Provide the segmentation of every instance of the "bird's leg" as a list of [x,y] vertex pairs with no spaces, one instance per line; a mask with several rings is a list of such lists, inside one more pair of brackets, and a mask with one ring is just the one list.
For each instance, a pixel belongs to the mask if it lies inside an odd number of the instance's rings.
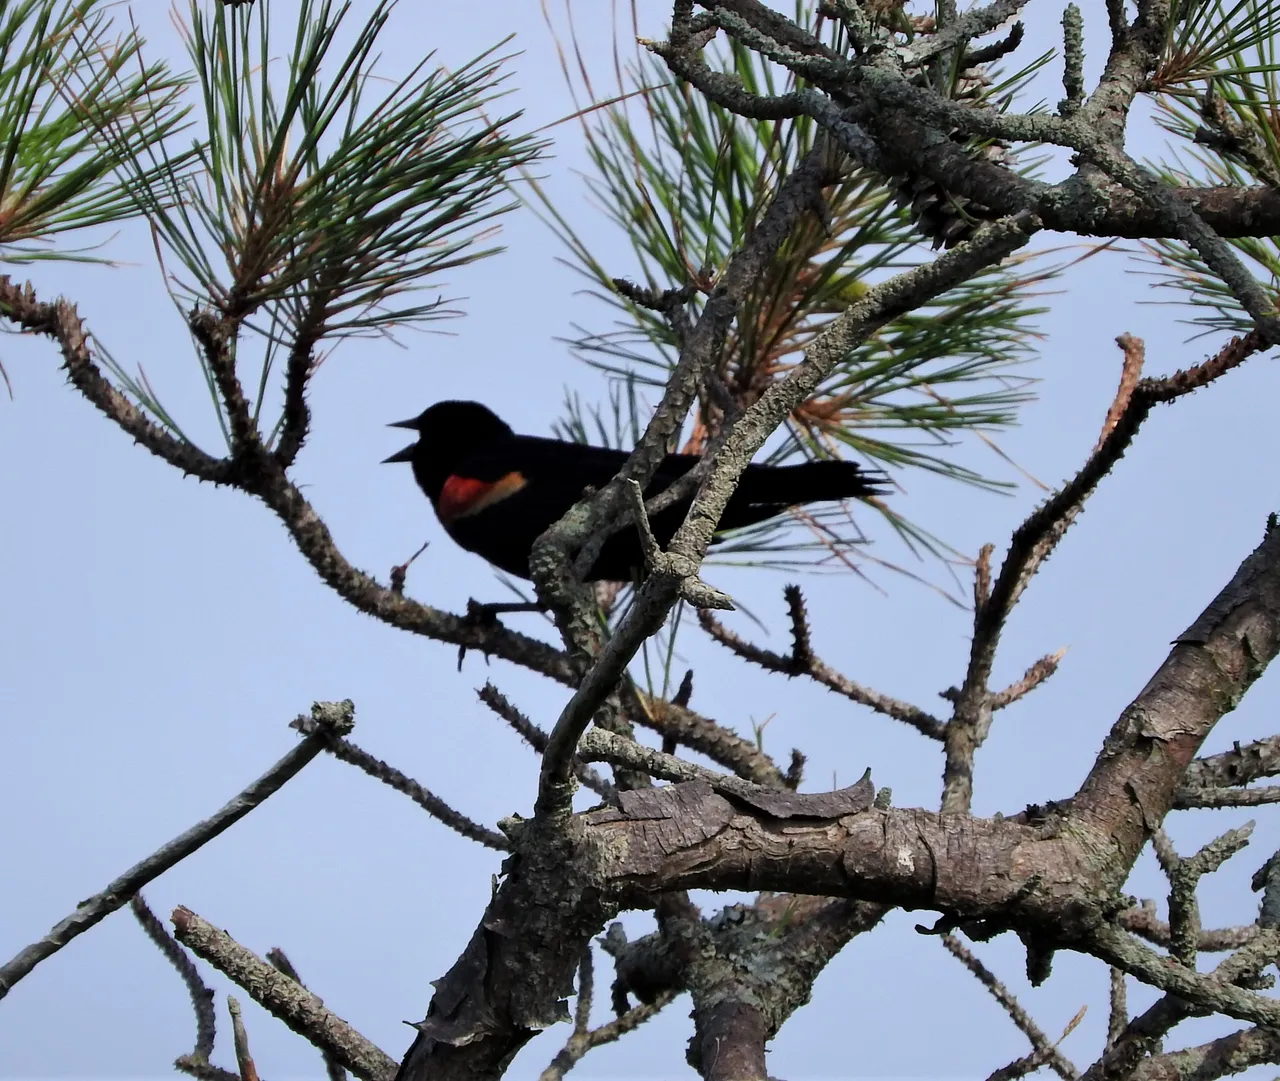
[[[545,612],[545,608],[536,602],[495,602],[482,604],[469,598],[464,622],[477,627],[500,627],[497,615],[518,612]],[[467,650],[467,646],[459,645],[457,665],[460,672]],[[486,664],[490,656],[485,653]]]
[[467,621],[473,623],[482,625],[496,623],[497,615],[521,612],[542,612],[546,611],[545,607],[537,602],[504,602],[480,603],[470,598],[467,607]]

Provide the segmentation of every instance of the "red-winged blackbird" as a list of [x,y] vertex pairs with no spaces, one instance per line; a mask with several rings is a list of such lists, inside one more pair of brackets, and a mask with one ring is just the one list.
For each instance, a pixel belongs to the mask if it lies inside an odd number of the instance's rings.
[[[455,542],[506,572],[527,579],[529,555],[537,538],[583,496],[586,487],[600,488],[616,475],[629,455],[624,451],[517,434],[485,405],[470,401],[440,401],[416,417],[390,425],[417,431],[419,440],[384,461],[411,463],[416,481],[431,502],[442,525]],[[854,463],[840,460],[819,460],[791,466],[748,465],[721,519],[720,530],[738,528],[773,517],[792,505],[880,495],[875,480]],[[644,565],[638,534],[632,526],[608,538],[586,579],[629,581]],[[698,463],[698,456],[673,454],[665,457],[644,494],[649,499],[663,490]],[[691,500],[681,501],[653,516],[651,524],[658,542],[665,547],[684,519]]]

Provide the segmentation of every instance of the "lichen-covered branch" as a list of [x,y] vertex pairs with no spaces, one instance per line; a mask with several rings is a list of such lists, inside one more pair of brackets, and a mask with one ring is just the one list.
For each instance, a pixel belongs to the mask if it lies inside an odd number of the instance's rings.
[[172,915],[176,939],[241,987],[260,1005],[300,1035],[338,1061],[362,1081],[391,1081],[397,1070],[397,1063],[326,1007],[317,997],[237,942],[226,932],[216,928],[187,908],[179,906]]
[[205,984],[190,956],[173,938],[160,920],[155,916],[139,892],[130,901],[131,911],[146,934],[175,969],[184,983],[192,1003],[196,1021],[196,1040],[192,1052],[179,1057],[174,1064],[176,1069],[205,1081],[237,1081],[237,1074],[212,1065],[210,1061],[216,1038],[216,1012],[214,1006],[214,991]]

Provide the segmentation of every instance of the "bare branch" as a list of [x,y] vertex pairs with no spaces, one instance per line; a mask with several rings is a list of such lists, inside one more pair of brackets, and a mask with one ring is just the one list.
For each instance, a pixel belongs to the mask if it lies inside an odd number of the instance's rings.
[[1280,736],[1273,736],[1247,744],[1235,743],[1231,751],[1195,759],[1187,768],[1184,779],[1187,787],[1193,789],[1247,785],[1254,780],[1264,777],[1280,775]]
[[583,1033],[575,1032],[539,1076],[539,1081],[560,1081],[591,1049],[617,1040],[650,1019],[673,1001],[679,992],[668,990],[659,993],[651,1002],[641,1004],[627,1011],[612,1021]]
[[1214,1081],[1218,1078],[1240,1073],[1255,1065],[1280,1063],[1280,1036],[1273,1030],[1251,1028],[1232,1033],[1200,1045],[1168,1053],[1151,1055],[1138,1064],[1131,1076],[1134,1081],[1186,1081],[1189,1077],[1199,1081]]
[[354,707],[350,701],[338,703],[317,703],[311,708],[317,729],[260,777],[209,818],[188,829],[115,879],[101,892],[82,902],[74,912],[55,925],[43,939],[27,947],[0,968],[0,999],[37,965],[104,918],[124,905],[148,883],[233,825],[278,790],[321,752],[329,741],[350,731],[354,723]]
[[972,757],[987,735],[991,720],[990,675],[1004,624],[1030,581],[1080,513],[1087,498],[1124,453],[1154,405],[1176,399],[1215,380],[1238,365],[1267,343],[1258,330],[1242,338],[1232,339],[1217,355],[1197,366],[1164,379],[1135,380],[1143,362],[1144,348],[1140,340],[1126,334],[1117,339],[1125,357],[1120,385],[1105,422],[1101,439],[1076,476],[1026,519],[1014,533],[1000,571],[985,602],[975,605],[974,630],[966,678],[956,697],[953,717],[946,729],[943,809],[950,812],[967,811],[972,797]]
[[[496,714],[510,725],[533,750],[540,755],[544,752],[548,738],[546,732],[532,722],[519,710],[491,683],[487,683],[476,692],[480,700]],[[602,777],[599,773],[575,757],[573,767],[575,777],[586,787],[595,792],[608,802],[616,802],[616,792],[613,785]]]
[[[699,623],[710,636],[738,656],[768,670],[792,677],[804,675],[852,701],[913,727],[922,734],[936,740],[943,739],[944,724],[918,707],[866,687],[831,669],[813,653],[807,623],[804,619],[803,599],[797,586],[789,586],[786,594],[792,617],[793,640],[801,644],[803,649],[793,648],[791,656],[784,656],[751,644],[721,623],[708,611],[698,611]],[[797,624],[797,612],[801,621]]]
[[250,1051],[247,1033],[242,1018],[240,1004],[234,996],[228,996],[227,1004],[232,1023],[235,1052],[241,1081],[259,1081],[255,1064]]
[[1038,1026],[1003,983],[952,933],[941,936],[941,944],[977,978],[1009,1015],[1014,1024],[1026,1035],[1038,1060],[1033,1069],[1046,1063],[1065,1081],[1077,1081],[1080,1075],[1076,1067],[1057,1050],[1056,1046]]
[[1083,20],[1079,7],[1073,3],[1067,3],[1062,19],[1064,46],[1064,71],[1063,80],[1066,96],[1058,105],[1059,116],[1070,117],[1078,111],[1084,100],[1084,78],[1083,74],[1084,56]]
[[[1141,907],[1126,909],[1119,914],[1118,921],[1125,929],[1157,945],[1168,947],[1171,939],[1170,926],[1158,918],[1154,901],[1144,901]],[[1254,923],[1237,927],[1201,931],[1197,947],[1199,952],[1224,952],[1238,949],[1256,937],[1258,929]]]
[[1195,967],[1201,930],[1199,908],[1196,892],[1201,877],[1215,871],[1228,859],[1246,845],[1255,823],[1250,822],[1242,827],[1228,831],[1187,858],[1178,858],[1162,827],[1154,831],[1152,841],[1161,864],[1170,882],[1169,908],[1170,937],[1169,948],[1172,958],[1189,967]]
[[319,999],[238,943],[227,933],[214,927],[186,907],[178,907],[172,917],[177,939],[241,987],[256,1001],[294,1031],[333,1057],[362,1081],[392,1081],[397,1071],[397,1063],[321,1003]]
[[1173,806],[1176,809],[1254,807],[1280,802],[1280,786],[1267,786],[1251,789],[1198,789],[1183,785],[1176,794]]
[[[266,953],[266,959],[273,967],[303,988],[306,987],[293,964],[281,949],[274,947]],[[329,1053],[321,1052],[329,1081],[347,1081],[347,1074],[341,1063]]]
[[70,381],[88,400],[136,441],[154,454],[178,468],[186,475],[221,484],[231,483],[231,462],[209,455],[192,444],[174,436],[149,420],[141,410],[111,384],[94,361],[91,346],[92,338],[78,314],[76,306],[63,298],[51,303],[39,302],[30,283],[17,286],[7,275],[0,275],[0,313],[27,331],[43,334],[56,342],[62,351],[64,369]]
[[[1113,1078],[1128,1077],[1147,1058],[1160,1050],[1164,1036],[1186,1018],[1203,1014],[1207,1008],[1204,1000],[1194,997],[1184,998],[1175,992],[1165,994],[1146,1010],[1123,1025],[1120,1031],[1109,1037],[1104,1055],[1087,1070],[1082,1081],[1109,1081]],[[1274,962],[1278,940],[1267,932],[1257,936],[1247,945],[1222,961],[1206,978],[1225,988],[1237,983],[1247,984],[1254,980],[1266,965]],[[1167,966],[1181,973],[1187,971],[1184,967],[1166,961]],[[1247,992],[1231,989],[1247,997]]]
[[1107,1034],[1105,1046],[1106,1050],[1110,1050],[1122,1036],[1128,1024],[1129,1019],[1127,1001],[1127,977],[1122,969],[1112,966],[1109,969],[1109,1001],[1110,1005]]
[[[1203,974],[1181,965],[1170,964],[1168,958],[1152,950],[1117,928],[1103,926],[1095,931],[1089,944],[1089,952],[1124,970],[1142,981],[1201,1009],[1213,1011],[1266,1027],[1280,1028],[1280,1002],[1226,982],[1218,973]],[[1260,970],[1280,956],[1280,940],[1274,930],[1266,929],[1231,959],[1236,967]]]
[[679,703],[678,696],[670,701],[648,696],[628,681],[620,690],[624,698],[633,695],[640,708],[631,712],[641,723],[663,736],[664,744],[669,740],[704,755],[742,778],[770,787],[782,788],[786,786],[783,773],[769,756],[752,740],[743,738],[726,726],[687,708]]
[[163,924],[151,911],[140,893],[130,899],[131,911],[147,935],[177,971],[188,991],[196,1018],[196,1040],[192,1053],[180,1057],[174,1064],[177,1069],[207,1081],[236,1081],[237,1075],[209,1064],[216,1040],[216,1014],[214,1006],[215,993],[204,982],[189,955],[173,938]]
[[[496,831],[489,829],[457,811],[413,779],[346,739],[330,739],[324,747],[325,751],[341,761],[351,764],[391,788],[406,795],[440,822],[461,835],[496,850],[504,851],[509,848],[506,838]],[[289,725],[306,737],[318,728],[314,717],[300,716]]]
[[990,698],[990,708],[995,711],[1010,705],[1024,697],[1054,674],[1066,652],[1065,648],[1041,658],[1032,664],[1020,679],[1003,690],[992,694]]
[[210,310],[197,308],[188,317],[188,327],[201,349],[218,391],[221,404],[226,415],[232,450],[232,461],[238,463],[261,448],[261,438],[249,404],[235,369],[237,322],[229,317],[220,317]]
[[[1183,771],[1226,710],[1232,709],[1280,649],[1280,530],[1272,517],[1263,541],[1196,621],[1176,639],[1168,658],[1113,726],[1088,777],[1072,801],[1072,814],[1082,821],[1105,820],[1120,866],[1129,866],[1172,805]],[[1162,748],[1158,757],[1151,754],[1153,745]]]

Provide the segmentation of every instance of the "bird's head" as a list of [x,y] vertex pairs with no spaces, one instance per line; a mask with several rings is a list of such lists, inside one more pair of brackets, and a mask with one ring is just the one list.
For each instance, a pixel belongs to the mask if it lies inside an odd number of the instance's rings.
[[417,433],[418,440],[385,459],[384,463],[411,462],[420,482],[427,488],[429,479],[439,478],[441,483],[466,456],[514,434],[510,426],[484,405],[473,401],[447,400],[433,404],[416,417],[393,423],[388,426],[409,429]]

